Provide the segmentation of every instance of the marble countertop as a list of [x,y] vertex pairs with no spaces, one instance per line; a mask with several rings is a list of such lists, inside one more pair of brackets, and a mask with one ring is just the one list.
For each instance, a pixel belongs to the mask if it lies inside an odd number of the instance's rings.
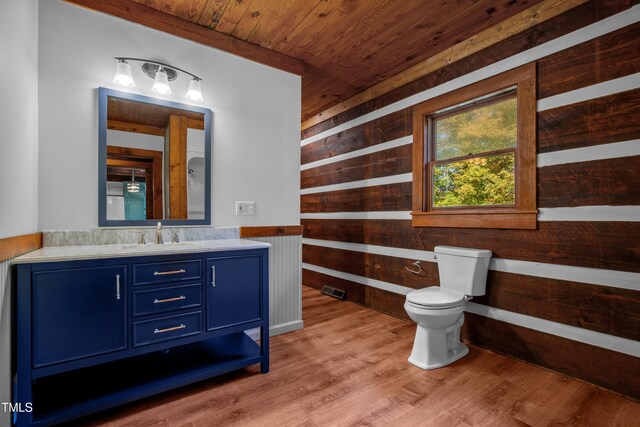
[[219,239],[215,240],[189,241],[177,243],[151,244],[120,244],[73,246],[59,246],[45,247],[23,255],[12,260],[12,264],[20,264],[67,261],[124,257],[195,253],[235,250],[245,250],[267,248],[272,246],[268,243],[243,239]]

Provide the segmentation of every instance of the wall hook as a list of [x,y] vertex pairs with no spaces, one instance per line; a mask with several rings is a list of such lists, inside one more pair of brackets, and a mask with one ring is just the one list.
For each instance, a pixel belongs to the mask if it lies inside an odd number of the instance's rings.
[[418,267],[418,270],[413,270],[406,266],[405,265],[405,269],[415,274],[420,274],[422,271],[421,265],[421,261],[418,260],[411,264]]

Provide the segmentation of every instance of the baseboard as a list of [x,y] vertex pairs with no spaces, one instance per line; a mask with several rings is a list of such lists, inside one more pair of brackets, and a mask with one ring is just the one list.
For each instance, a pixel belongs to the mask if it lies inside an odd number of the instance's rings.
[[[270,328],[270,336],[274,336],[290,332],[304,328],[304,323],[301,319],[297,321],[294,321],[272,326]],[[260,329],[258,328],[248,330],[244,332],[255,341],[260,340]]]

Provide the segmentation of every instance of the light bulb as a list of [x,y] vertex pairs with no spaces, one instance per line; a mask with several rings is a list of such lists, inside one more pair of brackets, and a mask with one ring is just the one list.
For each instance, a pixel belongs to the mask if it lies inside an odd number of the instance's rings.
[[172,93],[170,88],[167,74],[163,67],[160,67],[156,73],[154,83],[152,89],[153,92],[163,95],[169,95]]
[[119,60],[116,67],[116,72],[112,82],[118,85],[128,87],[136,87],[131,73],[131,68],[129,64],[124,60]]
[[201,90],[201,80],[196,78],[195,78],[190,81],[189,85],[188,90],[185,96],[188,99],[197,102],[203,102],[203,96]]

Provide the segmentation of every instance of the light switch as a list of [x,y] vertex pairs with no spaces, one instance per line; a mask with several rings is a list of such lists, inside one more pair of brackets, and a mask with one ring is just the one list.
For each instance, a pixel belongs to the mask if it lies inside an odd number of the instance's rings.
[[255,215],[255,202],[253,201],[236,201],[236,214],[237,216],[242,215]]

